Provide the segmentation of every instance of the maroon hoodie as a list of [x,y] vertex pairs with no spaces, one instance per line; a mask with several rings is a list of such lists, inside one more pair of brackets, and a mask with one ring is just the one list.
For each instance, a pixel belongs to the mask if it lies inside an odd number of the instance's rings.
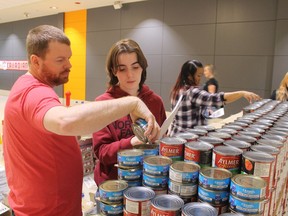
[[[133,147],[130,142],[130,141],[134,135],[131,126],[132,122],[129,115],[128,115],[110,124],[101,130],[93,134],[93,147],[96,158],[98,159],[95,167],[94,174],[94,179],[98,187],[104,180],[115,180],[118,178],[118,174],[117,169],[113,164],[117,164],[117,151],[125,149],[132,149]],[[166,119],[166,115],[164,105],[161,97],[150,90],[148,86],[143,85],[142,89],[138,96],[147,106],[154,115],[158,124],[161,126]],[[124,97],[130,95],[125,92],[118,87],[120,86],[116,86],[108,90],[103,94],[96,98],[96,101],[106,100]]]

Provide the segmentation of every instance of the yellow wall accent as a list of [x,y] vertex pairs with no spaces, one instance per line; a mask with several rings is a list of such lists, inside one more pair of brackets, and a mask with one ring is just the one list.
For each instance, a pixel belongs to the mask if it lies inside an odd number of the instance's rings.
[[86,30],[87,14],[87,10],[82,10],[80,11],[68,12],[64,14],[64,32],[69,38],[71,42],[72,56],[70,60],[72,65],[71,71],[69,77],[69,82],[64,85],[64,98],[66,90],[71,92],[71,99],[80,100],[85,100],[86,90],[85,91],[86,85]]

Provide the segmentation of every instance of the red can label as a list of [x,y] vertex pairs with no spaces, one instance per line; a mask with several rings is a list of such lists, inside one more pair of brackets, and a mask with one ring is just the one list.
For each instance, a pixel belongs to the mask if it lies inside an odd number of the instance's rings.
[[240,168],[241,159],[241,155],[223,155],[213,152],[212,161],[212,166],[215,167],[223,168],[227,169],[233,173],[231,174],[236,174],[240,172],[241,166]]
[[179,209],[178,211],[173,211],[161,210],[152,205],[151,207],[151,211],[150,216],[180,216],[180,213]]
[[185,160],[188,161],[193,161],[199,163],[200,155],[199,151],[188,148],[185,148],[184,157]]
[[161,156],[165,156],[169,157],[173,160],[183,160],[184,144],[169,145],[162,143],[160,143],[160,149],[159,153]]

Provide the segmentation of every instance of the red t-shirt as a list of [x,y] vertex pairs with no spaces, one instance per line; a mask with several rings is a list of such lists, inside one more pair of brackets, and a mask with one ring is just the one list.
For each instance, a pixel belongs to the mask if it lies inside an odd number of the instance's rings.
[[10,207],[12,208],[17,216],[78,216],[82,215],[81,204],[81,199],[83,175],[82,157],[79,146],[75,137],[71,136],[61,136],[50,132],[45,129],[43,125],[44,114],[52,107],[61,105],[57,95],[52,88],[40,82],[31,75],[22,75],[16,82],[12,88],[6,104],[4,118],[4,133],[3,137],[4,149],[4,156],[7,179],[10,190],[8,199]]

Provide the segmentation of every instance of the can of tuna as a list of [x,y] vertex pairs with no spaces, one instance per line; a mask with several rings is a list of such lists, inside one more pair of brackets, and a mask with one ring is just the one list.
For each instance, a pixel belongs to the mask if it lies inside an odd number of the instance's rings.
[[126,167],[133,167],[142,166],[143,162],[143,151],[136,149],[125,149],[127,150],[122,150],[118,151],[117,157],[118,163],[119,166]]
[[264,152],[270,154],[275,157],[274,166],[274,171],[273,175],[274,179],[273,178],[273,183],[272,187],[276,187],[277,181],[281,171],[281,166],[278,162],[280,150],[277,148],[272,146],[266,145],[253,145],[251,148],[252,151]]
[[221,168],[211,167],[205,167],[200,170],[199,177],[199,185],[203,187],[204,188],[211,190],[229,190],[230,183],[232,175],[232,174],[229,170]]
[[[215,204],[209,203],[209,204],[215,208],[217,210],[218,214],[219,214],[223,213],[228,212],[229,207],[229,203],[227,201],[226,203],[220,204]],[[207,202],[202,200],[199,198],[198,197],[198,202],[205,203],[207,203]]]
[[160,138],[159,151],[159,155],[164,156],[166,156],[170,158],[174,161],[179,161],[183,160],[184,150],[184,145],[186,142],[186,140],[181,138],[173,137],[165,137],[161,139]]
[[155,192],[155,195],[167,194],[168,186],[168,184],[166,188],[155,188],[148,186],[144,184],[143,185],[143,186],[152,190]]
[[123,180],[128,180],[130,181],[137,180],[141,179],[142,175],[142,167],[126,169],[124,169],[120,167],[118,167],[118,179]]
[[200,137],[196,134],[194,134],[190,132],[180,132],[178,133],[177,133],[173,136],[183,139],[187,140],[186,141],[186,142],[195,141]]
[[263,152],[248,151],[243,153],[242,158],[241,174],[250,174],[261,177],[267,182],[266,193],[266,198],[270,195],[270,191],[272,188],[273,182],[274,164],[275,158],[270,154]]
[[170,178],[168,181],[168,190],[170,194],[174,194],[179,196],[182,197],[191,197],[196,195],[197,194],[197,190],[198,186],[197,184],[189,183],[181,183],[173,181]]
[[[238,213],[234,212],[236,213],[230,212],[226,212],[228,213],[223,213],[218,216],[246,216],[244,214]],[[256,214],[256,216],[257,216],[257,215]]]
[[128,188],[128,185],[126,181],[122,180],[107,180],[100,184],[99,189],[100,201],[107,203],[121,203],[123,200],[123,191]]
[[159,144],[142,144],[140,145],[136,145],[132,148],[136,149],[144,151],[143,152],[143,157],[150,156],[160,155],[159,154]]
[[150,214],[151,200],[155,197],[155,193],[153,190],[143,186],[137,186],[139,187],[134,187],[126,189],[123,194],[124,198],[124,202],[125,210],[127,211],[128,215],[133,214],[133,216],[150,216]]
[[249,200],[261,200],[265,199],[266,195],[266,191],[267,183],[265,180],[260,177],[252,175],[243,174],[239,174],[232,177],[231,181],[230,190],[230,194],[231,194],[242,199]]
[[223,168],[230,170],[233,175],[236,174],[240,173],[241,169],[241,159],[243,151],[242,150],[231,146],[224,145],[222,146],[218,146],[213,149],[212,160],[212,167],[216,167]]
[[183,206],[182,211],[182,216],[196,216],[200,215],[205,216],[217,216],[218,214],[217,209],[216,209],[212,206],[207,203],[195,202],[191,203],[188,203]]
[[168,182],[168,176],[157,176],[151,175],[144,173],[143,172],[143,177],[142,184],[146,186],[146,185],[153,188],[160,188],[164,189],[167,188]]
[[220,138],[225,141],[226,140],[230,140],[231,138],[231,134],[224,132],[210,132],[209,131],[208,136],[213,137],[215,137]]
[[150,215],[155,216],[180,216],[181,214],[181,210],[184,205],[184,202],[179,196],[175,195],[166,194],[164,195],[157,195],[153,200],[152,198],[151,211]]
[[129,188],[130,187],[142,186],[142,178],[135,180],[125,180],[127,183]]
[[200,141],[193,141],[185,144],[184,153],[184,160],[187,161],[193,161],[200,165],[200,167],[211,166],[212,158],[212,150],[214,146],[206,142]]
[[143,165],[143,172],[151,175],[158,176],[163,176],[161,175],[167,176],[169,173],[169,167],[172,163],[173,162],[171,158],[165,156],[161,156],[159,155],[157,156],[151,156],[144,158]]
[[227,146],[230,146],[238,148],[242,150],[243,152],[248,151],[250,150],[251,144],[247,142],[239,140],[227,140],[226,142],[225,140],[223,144]]
[[231,139],[235,140],[239,140],[247,142],[251,144],[252,145],[256,143],[257,139],[253,137],[245,135],[240,135],[238,134],[231,137],[233,138]]
[[102,202],[98,202],[100,203],[100,211],[101,215],[110,216],[122,216],[123,214],[123,204],[121,203],[117,204],[117,203],[110,204]]
[[216,205],[222,205],[227,204],[229,197],[229,191],[225,190],[219,191],[221,190],[216,191],[214,190],[210,190],[206,189],[201,186],[199,186],[198,189],[198,199],[202,200],[200,201],[208,202],[209,204]]
[[132,128],[133,132],[138,139],[144,143],[147,143],[148,141],[148,139],[144,134],[148,126],[148,122],[147,124],[146,120],[140,118],[138,119],[133,123],[132,124]]
[[258,214],[262,214],[264,211],[267,200],[247,200],[236,197],[235,196],[231,194],[229,198],[230,208],[231,209],[237,212],[252,215]]
[[196,184],[198,181],[199,172],[200,166],[197,164],[193,162],[181,161],[177,161],[170,165],[169,172],[169,178],[174,181],[176,182],[185,183],[191,183]]

